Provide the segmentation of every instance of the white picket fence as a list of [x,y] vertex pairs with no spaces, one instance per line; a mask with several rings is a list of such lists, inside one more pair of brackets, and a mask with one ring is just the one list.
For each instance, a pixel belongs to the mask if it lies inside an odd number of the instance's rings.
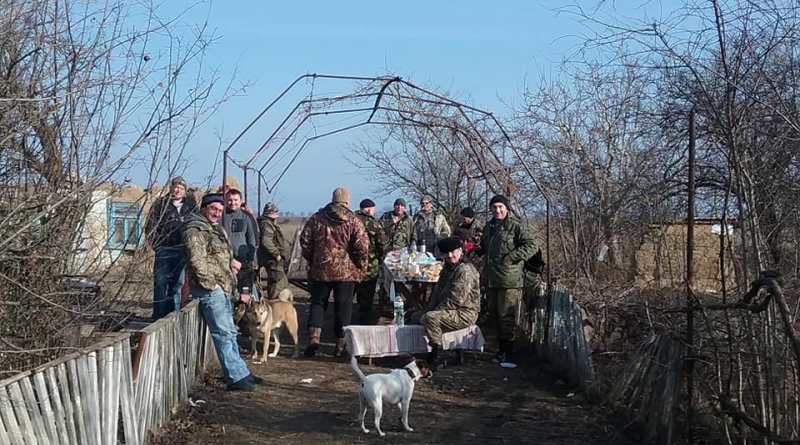
[[[189,391],[196,380],[205,371],[206,357],[213,352],[208,331],[200,315],[198,303],[193,301],[176,314],[172,314],[137,332],[116,333],[96,344],[0,382],[0,444],[27,445],[62,444],[107,445],[121,443],[128,445],[146,444],[150,431],[155,431],[187,400]],[[138,346],[132,355],[131,341],[138,338]]]

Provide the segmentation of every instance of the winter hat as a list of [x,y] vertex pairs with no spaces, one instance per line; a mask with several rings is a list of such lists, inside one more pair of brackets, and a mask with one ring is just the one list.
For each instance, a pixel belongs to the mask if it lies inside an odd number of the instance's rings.
[[406,207],[406,203],[404,199],[403,198],[400,198],[396,199],[393,205],[395,206],[400,205],[404,207]]
[[268,202],[264,205],[262,213],[263,215],[267,215],[275,213],[278,213],[279,211],[278,207],[273,203],[272,202]]
[[188,188],[187,183],[183,177],[181,176],[177,176],[173,178],[172,178],[170,182],[170,187],[174,187],[178,185],[184,186],[184,190]]
[[351,196],[349,191],[344,187],[340,186],[335,189],[332,196],[332,202],[340,204],[349,204]]
[[224,205],[224,196],[220,193],[208,193],[203,196],[201,203],[201,207],[205,207],[212,203],[219,203]]
[[490,201],[490,206],[491,206],[497,203],[501,203],[505,205],[507,207],[509,207],[509,201],[507,197],[503,195],[498,194],[493,197]]
[[359,207],[362,209],[375,207],[377,205],[370,199],[365,199],[360,202]]
[[470,207],[466,207],[461,210],[461,216],[465,217],[466,218],[474,218],[475,214],[473,209]]
[[462,241],[457,237],[450,237],[439,240],[437,243],[437,246],[440,252],[445,254],[453,251],[457,249],[462,247]]

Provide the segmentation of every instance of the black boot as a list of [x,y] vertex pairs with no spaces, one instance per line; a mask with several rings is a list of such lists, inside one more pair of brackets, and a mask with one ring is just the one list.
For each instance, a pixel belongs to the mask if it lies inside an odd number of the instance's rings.
[[434,372],[438,370],[439,362],[438,356],[441,349],[440,345],[434,344],[430,344],[431,350],[428,354],[427,358],[428,364],[430,368]]

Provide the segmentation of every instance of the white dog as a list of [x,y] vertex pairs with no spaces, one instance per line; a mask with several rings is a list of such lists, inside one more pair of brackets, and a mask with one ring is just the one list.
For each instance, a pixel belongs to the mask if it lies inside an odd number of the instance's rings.
[[364,433],[370,433],[364,423],[365,418],[368,407],[372,407],[374,414],[374,421],[375,427],[380,436],[385,436],[380,427],[380,422],[382,414],[383,403],[395,404],[400,408],[402,425],[406,431],[412,432],[413,430],[408,423],[409,409],[416,381],[422,378],[431,377],[431,372],[426,363],[420,360],[411,362],[402,368],[393,370],[389,373],[365,375],[359,368],[357,358],[353,356],[351,360],[351,366],[360,380],[359,397],[360,406],[359,413],[361,428]]

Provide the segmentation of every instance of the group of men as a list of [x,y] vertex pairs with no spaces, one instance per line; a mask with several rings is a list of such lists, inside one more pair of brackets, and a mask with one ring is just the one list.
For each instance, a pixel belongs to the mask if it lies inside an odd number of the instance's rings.
[[[358,324],[372,323],[372,306],[381,263],[388,252],[417,244],[445,261],[439,280],[422,306],[409,312],[409,319],[424,325],[431,350],[429,360],[435,367],[442,346],[441,333],[464,328],[476,324],[481,308],[481,292],[486,294],[489,310],[495,321],[500,345],[495,361],[508,368],[517,366],[512,359],[517,314],[530,265],[538,250],[531,234],[521,222],[509,214],[510,204],[504,195],[496,195],[490,202],[492,217],[482,230],[478,227],[472,208],[461,209],[462,221],[456,229],[456,236],[451,236],[451,229],[444,215],[434,210],[432,197],[426,195],[420,199],[420,211],[410,218],[403,199],[396,199],[392,210],[375,219],[375,203],[369,199],[362,200],[356,212],[350,210],[350,193],[341,186],[333,192],[332,201],[312,216],[300,236],[302,253],[308,264],[311,305],[306,356],[313,356],[319,348],[323,317],[332,292],[334,305],[334,334],[336,338],[335,356],[344,353],[343,327],[350,324],[354,293],[358,304]],[[482,264],[482,274],[478,270],[477,264]]]
[[[210,330],[228,387],[232,390],[252,390],[255,385],[263,383],[263,379],[252,374],[240,355],[237,341],[238,331],[233,321],[233,305],[237,303],[247,304],[259,296],[259,287],[265,289],[268,297],[275,297],[287,284],[284,268],[283,237],[276,223],[279,213],[275,204],[267,203],[258,221],[244,205],[238,182],[233,178],[227,178],[223,187],[202,197],[199,208],[195,199],[187,193],[187,182],[181,177],[174,177],[170,183],[169,193],[156,200],[151,207],[145,227],[146,236],[155,253],[154,269],[153,318],[158,319],[181,308],[181,291],[186,276],[191,297],[199,300],[201,313]],[[263,287],[259,285],[259,272],[261,268],[267,272]]]
[[[375,219],[375,203],[369,199],[362,200],[357,211],[350,210],[351,193],[343,186],[333,191],[331,202],[314,214],[304,226],[299,239],[303,256],[307,262],[311,300],[305,356],[314,356],[319,349],[324,314],[333,293],[335,350],[337,356],[344,352],[343,328],[351,322],[353,297],[357,298],[359,324],[371,324],[373,302],[382,259],[389,251],[417,244],[445,260],[445,266],[426,306],[413,315],[426,329],[431,348],[430,362],[436,363],[441,346],[441,333],[475,324],[480,310],[482,289],[487,296],[491,313],[495,316],[500,344],[497,361],[511,367],[517,307],[522,296],[524,265],[537,251],[533,238],[518,220],[509,215],[509,203],[506,197],[497,194],[490,202],[492,217],[481,232],[469,207],[462,210],[462,221],[453,237],[445,215],[434,211],[432,197],[422,196],[420,210],[412,217],[407,213],[405,200],[397,198],[391,211]],[[231,178],[216,192],[203,195],[198,212],[197,202],[187,195],[187,184],[180,176],[170,182],[170,193],[153,203],[146,225],[148,239],[155,252],[153,318],[159,318],[179,308],[185,269],[191,296],[199,300],[202,314],[210,330],[230,390],[250,390],[264,380],[253,375],[239,354],[236,326],[233,321],[233,304],[247,303],[265,293],[267,298],[274,298],[288,283],[285,273],[284,237],[276,221],[280,213],[274,204],[267,203],[258,219],[244,205],[238,182]],[[482,275],[474,264],[483,262]]]

